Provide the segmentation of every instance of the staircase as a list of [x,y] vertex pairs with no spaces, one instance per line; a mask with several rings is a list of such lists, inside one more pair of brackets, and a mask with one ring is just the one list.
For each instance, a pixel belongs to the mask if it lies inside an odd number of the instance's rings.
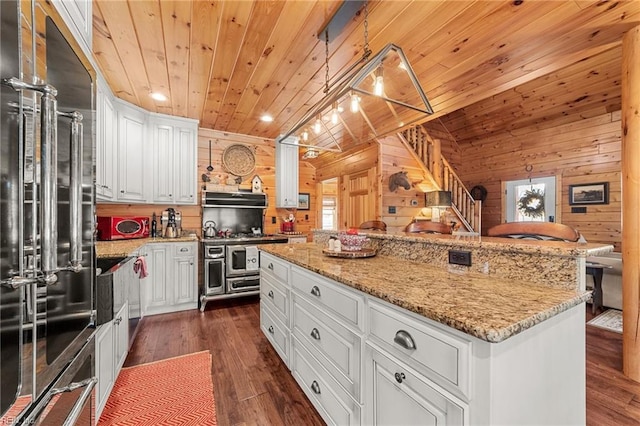
[[435,185],[441,190],[450,191],[452,195],[452,203],[451,210],[456,214],[462,225],[467,231],[481,233],[481,202],[473,198],[451,166],[441,154],[440,140],[431,138],[422,125],[417,125],[397,134],[399,138],[415,158],[432,177]]

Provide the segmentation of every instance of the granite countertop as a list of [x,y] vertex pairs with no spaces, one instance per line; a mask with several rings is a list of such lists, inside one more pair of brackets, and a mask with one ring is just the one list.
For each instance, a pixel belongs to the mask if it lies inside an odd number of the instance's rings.
[[590,298],[590,292],[552,288],[524,282],[515,282],[477,273],[448,270],[386,256],[357,259],[346,259],[329,257],[322,254],[322,247],[314,243],[300,244],[282,244],[262,245],[260,249],[292,263],[426,317],[488,342],[498,343],[543,321],[584,302]]
[[[481,248],[485,250],[492,250],[525,253],[531,253],[578,257],[594,256],[609,253],[614,250],[614,246],[597,243],[565,242],[558,241],[504,238],[468,235],[456,235],[409,233],[400,232],[396,233],[389,233],[381,231],[358,230],[358,234],[367,236],[371,238],[412,242],[425,242],[446,247],[456,247]],[[313,233],[335,235],[340,231],[318,230],[314,229]]]
[[162,243],[185,242],[199,241],[198,236],[182,236],[184,237],[172,238],[145,238],[110,241],[96,241],[95,245],[96,257],[99,258],[104,258],[125,257],[130,255],[144,245],[151,243]]

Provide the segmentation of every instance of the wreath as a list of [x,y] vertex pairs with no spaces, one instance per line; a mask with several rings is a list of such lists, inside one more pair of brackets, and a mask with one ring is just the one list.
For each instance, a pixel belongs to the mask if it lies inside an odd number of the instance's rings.
[[536,218],[544,216],[544,192],[538,189],[528,189],[524,194],[518,201],[518,210],[522,212],[523,215],[533,218]]

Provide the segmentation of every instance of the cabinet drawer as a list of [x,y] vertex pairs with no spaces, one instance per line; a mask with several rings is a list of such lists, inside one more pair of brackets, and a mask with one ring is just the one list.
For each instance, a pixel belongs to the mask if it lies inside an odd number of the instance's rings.
[[361,401],[361,364],[362,342],[361,337],[312,305],[297,294],[293,294],[292,332],[296,337],[316,358],[330,373],[350,394],[357,401]]
[[370,338],[392,354],[403,360],[433,381],[457,394],[470,398],[469,368],[471,351],[471,342],[463,340],[436,327],[424,321],[420,321],[397,308],[389,306],[370,300],[368,309]]
[[191,256],[195,255],[195,252],[197,248],[197,244],[196,243],[192,243],[184,244],[174,243],[174,256],[176,257]]
[[304,347],[296,338],[292,336],[291,368],[293,376],[326,423],[330,425],[360,425],[361,406],[353,401],[348,395],[331,376]]
[[260,326],[263,332],[283,361],[289,367],[289,344],[290,335],[288,329],[279,321],[275,319],[275,315],[265,306],[264,302],[261,302],[260,307]]
[[273,279],[268,276],[263,275],[261,278],[260,288],[261,296],[261,302],[269,306],[269,307],[278,318],[282,322],[288,327],[290,323],[289,318],[289,290],[276,280]]
[[286,262],[278,258],[267,253],[260,251],[260,267],[261,273],[275,278],[285,284],[288,284],[289,280],[288,278],[289,268],[289,264]]
[[392,358],[367,346],[366,352],[367,376],[371,378],[371,382],[367,387],[366,410],[364,423],[370,425],[412,424],[437,425],[464,425],[466,405],[433,386],[418,373]]
[[363,331],[364,315],[364,298],[354,291],[343,285],[337,284],[326,278],[308,272],[300,268],[294,266],[291,273],[292,277],[291,283],[292,288],[311,301],[313,305],[319,307],[337,318]]

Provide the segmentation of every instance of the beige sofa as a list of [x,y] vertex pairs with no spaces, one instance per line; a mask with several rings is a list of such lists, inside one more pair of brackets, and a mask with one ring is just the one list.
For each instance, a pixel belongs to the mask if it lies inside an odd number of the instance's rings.
[[[604,255],[588,257],[587,261],[595,262],[612,266],[609,269],[604,269],[602,286],[603,294],[603,305],[606,307],[622,310],[622,262],[621,253],[615,252]],[[593,285],[593,278],[590,276],[586,276],[586,287],[590,289]]]

